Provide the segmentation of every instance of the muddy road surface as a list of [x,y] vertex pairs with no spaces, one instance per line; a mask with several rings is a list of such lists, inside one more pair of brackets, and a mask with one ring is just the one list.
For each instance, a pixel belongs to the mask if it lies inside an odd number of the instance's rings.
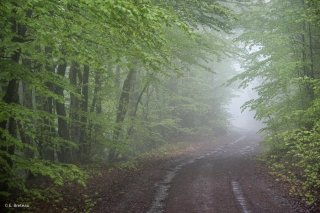
[[178,164],[170,170],[159,184],[154,200],[148,212],[153,213],[167,212],[168,213],[262,213],[284,213],[297,212],[283,195],[275,189],[257,172],[255,156],[257,152],[259,139],[255,134],[249,133],[245,133],[233,139],[229,138],[223,143],[219,145],[214,145],[198,156],[193,157]]
[[147,162],[145,166],[138,172],[126,177],[121,176],[117,178],[116,184],[99,184],[100,196],[92,212],[133,213],[236,213],[278,213],[307,212],[298,208],[295,202],[287,194],[287,190],[270,176],[264,167],[256,158],[259,151],[259,143],[260,139],[255,133],[241,132],[221,137],[213,142],[209,140],[203,143],[195,140],[190,149],[182,154],[165,159]]

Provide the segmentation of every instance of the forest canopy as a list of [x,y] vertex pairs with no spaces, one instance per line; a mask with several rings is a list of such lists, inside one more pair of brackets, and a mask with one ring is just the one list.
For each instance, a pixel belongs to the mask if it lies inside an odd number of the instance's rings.
[[22,0],[13,1],[5,0],[0,3],[1,22],[0,72],[0,129],[1,197],[8,197],[14,191],[40,197],[44,194],[35,187],[29,187],[28,181],[37,178],[46,178],[59,186],[72,180],[85,185],[86,174],[80,166],[92,163],[110,163],[125,159],[159,146],[175,135],[223,129],[227,124],[226,112],[221,103],[226,101],[227,90],[220,88],[214,75],[217,59],[229,51],[223,37],[219,33],[230,31],[230,21],[234,19],[232,11],[218,1],[117,0],[109,1],[94,0],[66,1],[54,0],[50,1]]
[[267,158],[275,173],[292,185],[292,194],[302,196],[309,204],[318,203],[320,195],[320,167],[319,102],[319,83],[320,53],[319,49],[320,39],[319,35],[320,19],[320,2],[315,0],[273,0],[269,1],[257,1],[248,3],[239,17],[238,27],[242,32],[237,41],[243,45],[242,64],[244,72],[234,77],[232,81],[239,80],[242,87],[248,86],[251,82],[255,81],[257,85],[255,90],[259,96],[247,102],[242,108],[255,110],[256,118],[264,122],[265,126],[262,130],[265,134],[265,141],[270,149]]
[[[263,135],[267,147],[266,158],[274,173],[291,184],[292,193],[301,197],[310,204],[319,203],[320,191],[320,80],[320,39],[319,34],[320,18],[320,2],[316,0],[93,0],[49,0],[45,1],[31,0],[1,0],[0,5],[0,192],[1,201],[17,196],[27,195],[36,199],[43,198],[48,191],[33,182],[59,186],[72,182],[85,185],[88,177],[87,168],[93,165],[113,165],[118,162],[127,160],[156,149],[184,135],[209,135],[213,137],[226,131],[230,119],[226,107],[231,97],[231,88],[222,85],[227,81],[240,83],[240,87],[244,88],[255,83],[257,96],[244,104],[241,108],[254,110],[256,119],[264,122]],[[232,65],[235,60],[240,61],[243,71],[235,76]]]

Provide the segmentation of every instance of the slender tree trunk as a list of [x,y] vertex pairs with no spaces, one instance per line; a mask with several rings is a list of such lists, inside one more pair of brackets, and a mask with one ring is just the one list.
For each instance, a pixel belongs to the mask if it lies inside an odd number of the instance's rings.
[[[17,122],[18,131],[22,142],[23,143],[30,147],[36,147],[32,136],[33,133],[30,132],[30,130],[35,130],[36,128],[35,120],[33,119],[32,118],[32,122],[27,126],[20,122]],[[33,89],[29,88],[27,83],[22,81],[20,81],[19,88],[19,99],[20,105],[21,105],[31,110],[34,108],[32,99],[33,97]],[[25,158],[30,159],[34,158],[35,155],[33,150],[27,147],[24,151],[24,154]],[[35,176],[29,171],[25,171],[28,173],[26,175],[27,179],[31,179]],[[23,61],[22,63],[27,66],[31,69],[31,61],[29,60],[27,61]]]
[[[70,139],[75,143],[79,145],[80,137],[80,126],[79,119],[80,103],[79,99],[76,95],[71,93],[70,96]],[[78,84],[82,82],[78,82],[78,76],[80,76],[80,71],[79,64],[75,62],[72,62],[69,75],[70,84],[74,86],[76,89],[77,94],[81,94],[81,92]],[[79,151],[75,151],[74,153],[73,151],[72,157],[74,161],[79,160],[79,156],[78,155]]]
[[[102,83],[102,77],[101,72],[97,71],[95,71],[94,82],[94,88],[92,102],[90,108],[90,113],[96,113],[97,115],[102,113],[102,109],[101,96],[100,91],[101,93]],[[95,144],[97,141],[97,136],[100,135],[101,135],[101,125],[95,124],[90,120],[88,126],[89,126],[88,139],[87,143],[90,143],[90,149],[92,149],[92,144]]]
[[98,71],[95,72],[94,82],[95,86],[94,85],[93,97],[90,109],[90,112],[94,112],[97,111],[97,106],[99,102],[100,98],[100,93],[99,95],[101,88],[101,73]]
[[[131,116],[132,120],[135,118],[138,110],[138,107],[141,101],[142,97],[144,93],[148,87],[149,86],[149,82],[150,81],[146,82],[143,88],[138,97],[136,102]],[[128,128],[127,138],[129,138],[133,131],[133,125],[132,123],[129,129]]]
[[[20,81],[19,93],[20,105],[21,105],[31,110],[34,109],[32,98],[33,98],[33,92],[32,88],[29,88],[27,83],[26,82]],[[31,126],[26,127],[22,125],[24,124],[18,123],[19,132],[22,142],[30,146],[33,146],[34,144],[33,138],[29,135],[28,131],[28,127],[29,128],[35,129],[35,122],[33,119],[32,126]],[[30,71],[32,68],[32,64],[31,60],[27,59],[28,60],[22,60],[23,65],[27,67]],[[26,149],[24,153],[27,158],[32,158],[34,157],[34,153],[31,149]]]
[[[55,104],[56,108],[56,112],[58,116],[58,136],[64,140],[70,140],[68,123],[67,122],[67,117],[65,104],[63,99],[63,102],[56,102]],[[61,162],[68,163],[70,160],[70,148],[69,148],[64,145],[62,145],[57,153],[58,157],[58,160]],[[65,77],[66,69],[67,65],[68,64],[64,63],[57,66],[57,74],[63,77]],[[55,86],[55,93],[64,99],[64,90],[63,88],[59,86]]]
[[100,92],[101,92],[102,86],[102,76],[100,72],[98,71],[95,72],[94,83],[95,85],[93,94],[93,98],[90,109],[90,112],[97,112],[98,114],[102,113],[102,107],[101,102],[102,100]]
[[149,88],[148,86],[146,90],[147,95],[146,93],[146,99],[144,104],[143,105],[143,119],[144,121],[148,121],[149,117],[149,105],[151,93]]
[[[53,161],[55,160],[55,146],[52,139],[55,135],[55,130],[54,123],[52,119],[45,117],[47,118],[43,118],[43,131],[41,132],[41,136],[39,145],[40,151],[40,155],[42,159]],[[54,105],[53,98],[51,97],[43,97],[43,106],[43,110],[50,114],[54,114]],[[55,66],[48,64],[45,65],[45,69],[47,72],[51,72],[53,73],[55,69]],[[51,58],[51,52],[52,52],[51,48],[47,47],[45,49],[45,53],[47,57],[47,58]],[[50,82],[46,84],[48,90],[53,91],[54,91],[54,85]]]
[[[113,135],[113,140],[118,143],[119,141],[123,123],[128,110],[129,103],[130,97],[130,92],[135,74],[136,72],[134,69],[130,69],[130,70],[123,84],[122,91],[120,95],[120,99],[119,100],[117,113],[116,120],[116,126]],[[111,162],[115,160],[117,156],[116,150],[112,149],[111,151],[110,149],[109,159]]]
[[80,142],[80,158],[82,162],[87,162],[89,159],[89,153],[90,153],[87,135],[87,130],[88,132],[87,125],[88,104],[89,98],[89,67],[88,65],[84,65],[84,69],[82,77],[82,91],[81,110],[81,123]]

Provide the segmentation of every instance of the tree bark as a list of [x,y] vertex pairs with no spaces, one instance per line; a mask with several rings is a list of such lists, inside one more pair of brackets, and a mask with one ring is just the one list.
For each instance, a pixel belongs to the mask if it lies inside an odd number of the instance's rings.
[[[57,102],[56,103],[55,102],[56,112],[58,116],[58,136],[64,140],[70,140],[68,123],[67,122],[67,117],[65,103],[63,99],[63,103]],[[57,153],[59,162],[67,163],[71,160],[69,159],[70,153],[70,148],[69,148],[64,145],[62,145]],[[57,74],[63,77],[65,77],[66,69],[67,65],[68,64],[64,63],[57,66]],[[55,93],[64,99],[64,89],[63,88],[59,86],[55,86]]]
[[[130,97],[130,92],[133,82],[134,77],[136,72],[133,68],[131,68],[123,84],[122,91],[120,95],[120,97],[118,105],[116,120],[116,126],[113,135],[113,139],[117,144],[119,141],[120,135],[122,130],[122,126],[126,116],[128,109]],[[117,158],[117,154],[115,150],[111,148],[109,155],[109,161],[113,161]]]
[[[18,96],[20,96],[19,100],[20,104],[21,105],[31,110],[34,109],[33,100],[32,102],[33,95],[33,91],[30,87],[29,89],[27,82],[20,81],[20,89],[19,93],[22,93]],[[19,132],[22,142],[30,146],[33,146],[34,144],[33,138],[26,132],[28,132],[28,128],[32,128],[35,129],[35,122],[33,119],[32,126],[27,127],[25,126],[19,122],[18,124]],[[22,60],[23,65],[27,67],[30,71],[32,68],[32,64],[31,60],[27,59],[26,60]],[[24,153],[27,158],[32,158],[34,157],[34,153],[31,149],[26,149]]]
[[[18,95],[18,79],[11,79],[8,83],[5,94],[2,100],[5,104],[18,104],[19,100]],[[6,129],[11,136],[16,137],[16,133],[17,127],[14,117],[10,116],[7,120],[0,122],[0,128],[5,131]],[[14,20],[12,24],[12,32],[18,34],[11,40],[15,41],[17,37],[24,38],[26,31],[26,26],[19,24]],[[12,144],[7,144],[4,146],[0,146],[1,151],[9,154],[7,155],[13,155],[15,152],[15,146]],[[19,64],[20,59],[21,49],[17,49],[11,57],[11,62]],[[13,162],[11,158],[6,155],[2,157],[10,169],[13,165]],[[0,185],[1,191],[8,191],[9,187],[7,180],[4,180]],[[8,174],[6,169],[0,167],[0,173],[5,175],[5,178],[9,179],[11,174]],[[6,140],[4,135],[0,134],[0,140]],[[1,204],[3,201],[1,195],[0,197]],[[3,205],[0,207],[0,211],[3,207],[4,209]],[[26,14],[29,15],[31,16],[31,14]]]
[[95,85],[93,94],[93,98],[90,109],[90,112],[93,112],[102,113],[101,99],[101,95],[99,94],[101,90],[102,84],[102,77],[100,72],[98,71],[95,72],[94,83]]
[[[142,90],[139,95],[134,107],[134,109],[131,116],[132,116],[132,120],[133,120],[137,113],[138,108],[139,104],[141,101],[142,97],[144,93],[148,87],[149,86],[149,82],[150,81],[146,82]],[[129,138],[133,131],[133,125],[132,123],[129,129],[128,128],[127,138]]]
[[[41,133],[41,136],[39,144],[39,149],[41,158],[46,160],[53,161],[55,160],[55,147],[51,138],[55,136],[55,130],[53,121],[49,118],[43,118],[43,125]],[[50,114],[53,114],[54,110],[53,106],[54,102],[52,97],[41,97],[42,100],[43,98],[43,110]],[[55,69],[55,66],[49,64],[45,64],[45,69],[47,72],[51,72],[53,73]],[[47,47],[45,49],[45,53],[47,57],[47,58],[51,58],[51,52],[52,52],[51,48]],[[47,89],[51,91],[54,91],[54,85],[50,82],[49,81],[46,85]]]
[[90,147],[88,142],[87,133],[88,129],[87,128],[87,117],[88,111],[89,91],[89,66],[84,64],[84,68],[82,78],[82,92],[81,109],[81,122],[80,141],[80,160],[83,162],[87,162],[89,159]]
[[[70,139],[79,146],[80,136],[80,125],[79,121],[80,101],[78,97],[76,97],[76,95],[71,93],[70,96],[70,125]],[[70,69],[69,78],[71,86],[72,85],[76,88],[76,92],[77,94],[81,94],[80,88],[78,84],[82,82],[78,82],[78,78],[80,75],[80,68],[78,63],[74,62],[72,62]],[[75,151],[72,155],[73,160],[75,161],[79,160],[79,151]]]
[[[101,72],[97,71],[95,71],[94,81],[94,85],[93,96],[90,108],[90,113],[102,114],[102,111],[101,94],[100,94],[102,86],[102,77]],[[89,148],[92,149],[92,144],[96,144],[98,135],[101,135],[101,125],[97,124],[94,124],[90,119],[88,126],[89,131],[87,136],[91,147]]]

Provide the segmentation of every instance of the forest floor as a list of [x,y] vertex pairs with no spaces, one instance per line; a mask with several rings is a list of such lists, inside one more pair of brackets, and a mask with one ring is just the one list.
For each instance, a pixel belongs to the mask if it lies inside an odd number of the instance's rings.
[[264,164],[257,160],[257,156],[260,152],[259,139],[256,134],[244,133],[237,133],[221,137],[213,141],[207,138],[202,138],[186,146],[159,157],[152,157],[148,160],[144,159],[138,169],[105,169],[91,179],[86,190],[70,187],[69,192],[64,194],[62,206],[58,204],[55,208],[42,206],[40,210],[48,212],[76,212],[127,213],[131,212],[138,213],[148,212],[153,213],[163,212],[174,213],[205,212],[230,213],[236,212],[251,213],[262,213],[266,212],[279,213],[302,212],[311,212],[297,199],[289,196],[287,185],[271,176]]

